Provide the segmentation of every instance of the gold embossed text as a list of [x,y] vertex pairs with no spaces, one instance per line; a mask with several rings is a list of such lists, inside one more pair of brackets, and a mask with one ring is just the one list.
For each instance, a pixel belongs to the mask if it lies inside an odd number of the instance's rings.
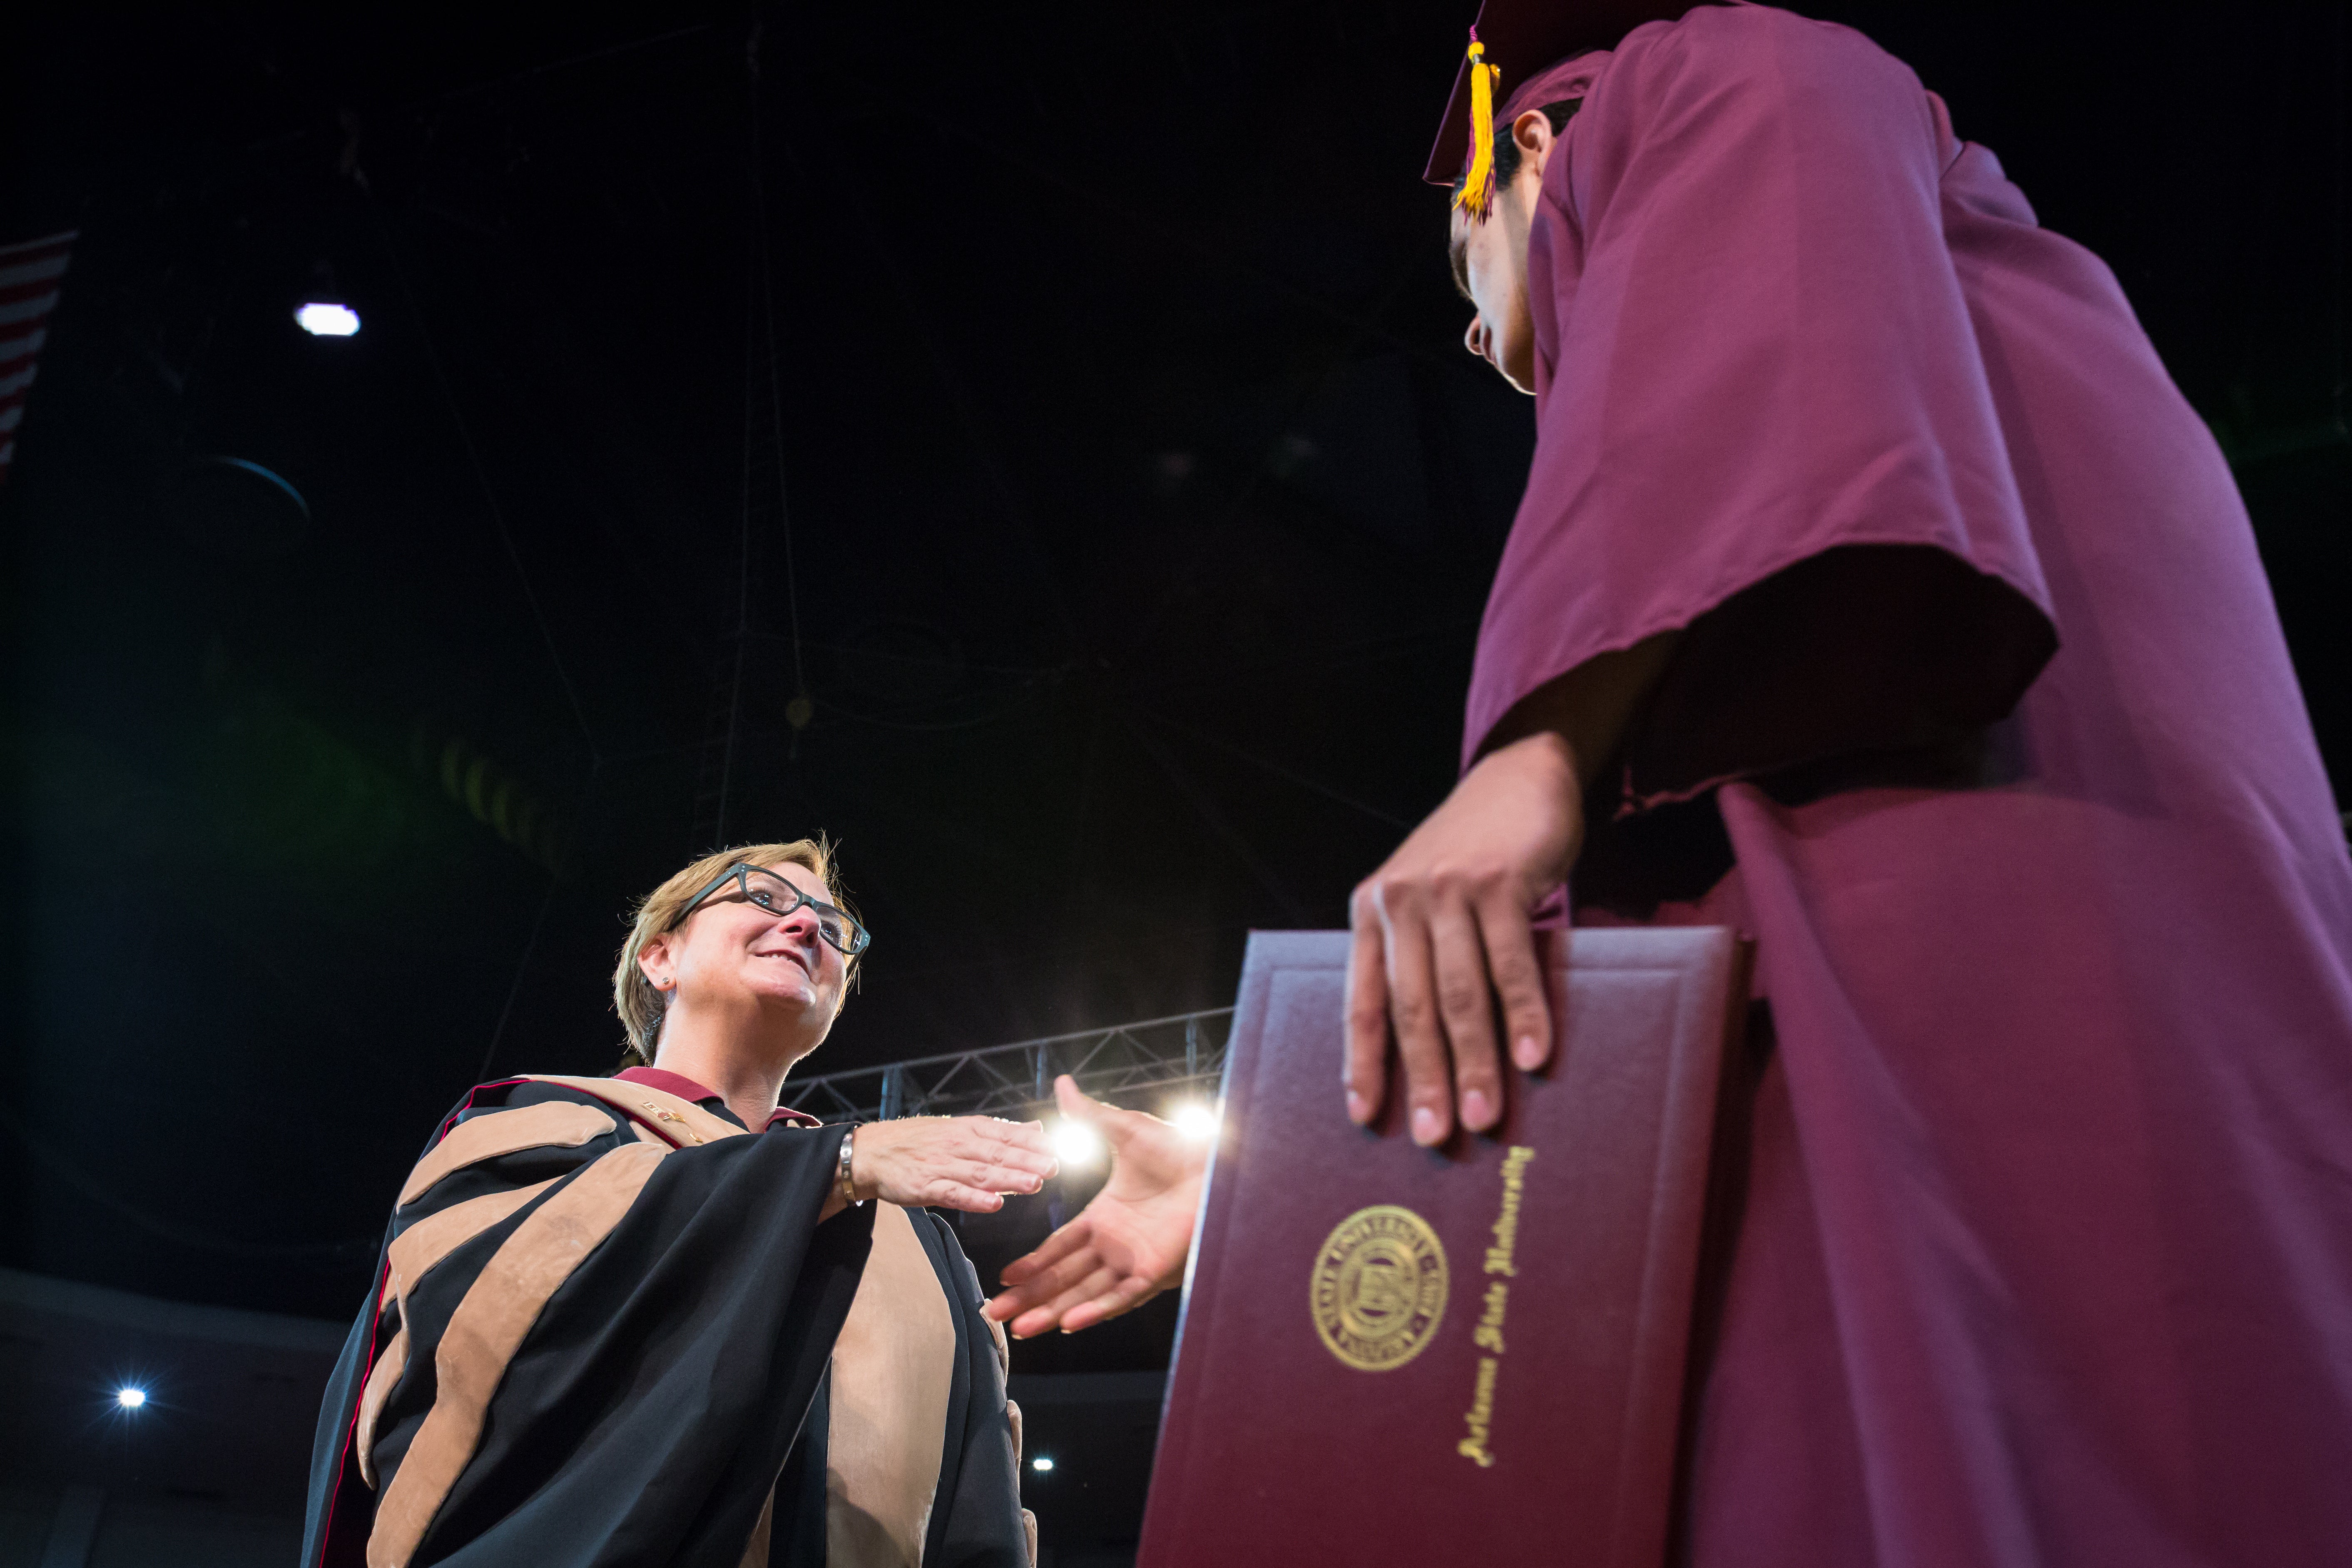
[[[1482,1312],[1473,1331],[1474,1345],[1490,1353],[1479,1358],[1472,1405],[1465,1418],[1468,1435],[1457,1442],[1457,1453],[1487,1468],[1496,1461],[1490,1444],[1494,1403],[1501,1357],[1506,1348],[1503,1331],[1507,1307],[1508,1285],[1500,1278],[1490,1284],[1484,1295]],[[1512,1146],[1502,1165],[1503,1191],[1500,1211],[1491,1229],[1493,1243],[1484,1253],[1484,1273],[1516,1278],[1514,1256],[1527,1165],[1536,1155],[1531,1147]]]
[[1525,1166],[1536,1154],[1531,1147],[1515,1146],[1508,1150],[1503,1167],[1504,1192],[1500,1212],[1492,1227],[1493,1244],[1484,1253],[1484,1273],[1516,1277],[1513,1259],[1525,1178]]
[[1477,1370],[1473,1406],[1465,1418],[1470,1434],[1457,1444],[1457,1453],[1474,1460],[1482,1468],[1491,1468],[1495,1457],[1487,1447],[1490,1429],[1494,1394],[1499,1363],[1494,1356],[1480,1358]]

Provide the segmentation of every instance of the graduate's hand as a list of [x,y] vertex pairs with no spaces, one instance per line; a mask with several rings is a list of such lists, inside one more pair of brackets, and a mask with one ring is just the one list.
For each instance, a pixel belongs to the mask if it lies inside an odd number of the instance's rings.
[[1055,1079],[1056,1100],[1064,1117],[1092,1126],[1105,1137],[1113,1159],[1109,1180],[1081,1214],[1003,1272],[1003,1291],[985,1305],[985,1315],[1008,1324],[1014,1338],[1026,1338],[1056,1327],[1072,1332],[1123,1313],[1181,1281],[1190,1247],[1211,1145],[1186,1138],[1159,1118],[1101,1104],[1080,1092],[1068,1076]]
[[852,1145],[851,1183],[857,1195],[910,1207],[936,1205],[971,1212],[992,1212],[1003,1207],[1003,1194],[1034,1194],[1059,1169],[1040,1122],[1013,1122],[987,1116],[902,1118],[857,1126]]
[[1381,1110],[1391,1027],[1403,1062],[1412,1135],[1423,1146],[1442,1142],[1460,1122],[1476,1132],[1495,1126],[1504,1108],[1493,999],[1497,997],[1512,1060],[1530,1070],[1549,1059],[1554,1042],[1529,912],[1564,880],[1582,843],[1582,807],[1573,755],[1560,735],[1544,731],[1496,750],[1472,766],[1447,798],[1352,895],[1344,1084],[1349,1118],[1369,1124]]

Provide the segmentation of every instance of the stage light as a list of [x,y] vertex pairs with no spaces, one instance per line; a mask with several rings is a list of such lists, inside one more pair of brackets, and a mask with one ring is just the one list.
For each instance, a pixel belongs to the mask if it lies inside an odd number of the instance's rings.
[[1065,1166],[1076,1169],[1085,1169],[1097,1163],[1105,1153],[1105,1146],[1099,1134],[1084,1123],[1064,1119],[1056,1123],[1050,1135],[1050,1141],[1056,1157]]
[[1205,1142],[1214,1139],[1218,1132],[1221,1120],[1219,1112],[1208,1103],[1197,1100],[1188,1100],[1173,1108],[1168,1118],[1181,1135],[1193,1141]]
[[125,1385],[116,1392],[115,1400],[119,1407],[126,1411],[136,1410],[143,1406],[147,1397],[146,1391],[134,1385]]
[[1055,1462],[1051,1458],[1041,1456],[1031,1460],[1032,1470],[1042,1473],[1050,1472],[1055,1468]]
[[327,302],[310,302],[300,306],[294,314],[301,328],[313,335],[345,337],[355,334],[360,329],[361,320],[357,313],[345,305]]

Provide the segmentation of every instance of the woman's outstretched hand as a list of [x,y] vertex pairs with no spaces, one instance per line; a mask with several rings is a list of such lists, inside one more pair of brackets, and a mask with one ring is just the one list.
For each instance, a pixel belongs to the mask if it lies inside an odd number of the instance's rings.
[[1064,1117],[1093,1127],[1105,1137],[1113,1163],[1108,1183],[1079,1215],[1003,1272],[1003,1289],[983,1310],[1021,1339],[1056,1328],[1071,1332],[1115,1317],[1181,1281],[1212,1145],[1186,1138],[1157,1117],[1103,1105],[1084,1095],[1066,1075],[1055,1080],[1056,1100]]
[[[1013,1122],[985,1116],[904,1118],[865,1124],[855,1129],[850,1179],[859,1199],[875,1198],[902,1206],[937,1205],[980,1214],[1002,1208],[1003,1194],[1034,1194],[1058,1168],[1040,1122]],[[841,1203],[837,1194],[827,1205],[828,1213]]]

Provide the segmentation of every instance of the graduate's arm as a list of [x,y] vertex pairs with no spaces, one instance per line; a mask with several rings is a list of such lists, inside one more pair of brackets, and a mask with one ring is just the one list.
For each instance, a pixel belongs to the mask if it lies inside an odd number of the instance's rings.
[[[1491,1108],[1500,1110],[1499,1071],[1483,999],[1491,978],[1523,1066],[1540,1066],[1554,1041],[1528,925],[1529,910],[1564,875],[1581,839],[1581,793],[1603,774],[1674,652],[1679,634],[1668,633],[1591,660],[1545,685],[1512,709],[1455,793],[1357,893],[1348,1079],[1374,1086],[1369,1100],[1349,1105],[1360,1121],[1378,1113],[1391,1005],[1404,997],[1397,1037],[1407,1040],[1408,1094],[1452,1127],[1454,1084],[1482,1089]],[[1091,1101],[1066,1077],[1055,1083],[1062,1114],[1100,1130],[1111,1148],[1113,1173],[1100,1194],[1034,1251],[1008,1266],[987,1313],[1024,1338],[1057,1329],[1071,1332],[1123,1313],[1181,1280],[1210,1149],[1156,1119]],[[1482,1005],[1461,1020],[1426,1003],[1431,975],[1441,987],[1454,978],[1433,960],[1437,937],[1453,939],[1475,921],[1466,950]],[[1418,940],[1423,991],[1392,983],[1387,962],[1402,922],[1408,958]],[[1510,897],[1478,905],[1459,869],[1484,865]],[[1418,996],[1423,1029],[1410,1036],[1402,1024]],[[1483,1063],[1475,1059],[1476,1028],[1485,1028]],[[1412,922],[1414,909],[1438,915]]]
[[1509,710],[1490,732],[1480,750],[1479,761],[1507,745],[1543,734],[1552,735],[1570,749],[1580,790],[1590,791],[1622,753],[1632,725],[1654,691],[1684,635],[1679,629],[1656,635],[1626,648],[1599,655],[1536,689]]
[[[1354,904],[1357,946],[1351,961],[1348,1083],[1373,1086],[1360,1104],[1350,1088],[1350,1111],[1360,1122],[1378,1113],[1391,1009],[1405,1052],[1412,1104],[1441,1118],[1433,1142],[1453,1125],[1455,1084],[1480,1089],[1490,1110],[1470,1125],[1490,1126],[1501,1105],[1499,1074],[1485,998],[1491,979],[1521,1065],[1540,1066],[1554,1043],[1528,923],[1530,910],[1565,875],[1581,838],[1581,793],[1604,773],[1673,654],[1678,634],[1666,633],[1569,670],[1516,706],[1454,794],[1358,892]],[[1073,1332],[1123,1313],[1181,1281],[1210,1150],[1155,1118],[1096,1103],[1064,1076],[1055,1086],[1062,1114],[1101,1131],[1111,1150],[1112,1174],[1095,1200],[1033,1252],[1007,1266],[986,1313],[1022,1339],[1056,1329]],[[1479,1006],[1456,1012],[1429,1004],[1433,984],[1475,985]],[[1391,979],[1390,954],[1416,955],[1419,991]],[[1464,961],[1466,979],[1438,965],[1439,939],[1446,957]],[[1499,889],[1508,896],[1473,900],[1473,888]]]
[[1186,1138],[1158,1118],[1102,1104],[1083,1094],[1066,1074],[1055,1082],[1058,1106],[1065,1118],[1096,1128],[1109,1147],[1113,1167],[1103,1188],[1080,1213],[1032,1253],[1005,1267],[1002,1291],[983,1309],[988,1318],[1007,1324],[1014,1337],[1026,1338],[1055,1329],[1074,1331],[1122,1314],[1181,1281],[1189,1252],[1211,1145]]
[[1585,661],[1523,698],[1491,731],[1485,749],[1447,798],[1353,894],[1344,1091],[1350,1119],[1367,1124],[1381,1111],[1391,1036],[1403,1062],[1412,1134],[1418,1142],[1435,1145],[1452,1133],[1455,1121],[1482,1132],[1500,1120],[1503,1100],[1495,1002],[1514,1063],[1530,1070],[1549,1060],[1555,1044],[1530,919],[1532,910],[1564,881],[1583,844],[1583,795],[1606,771],[1673,656],[1680,634],[1668,632]]

